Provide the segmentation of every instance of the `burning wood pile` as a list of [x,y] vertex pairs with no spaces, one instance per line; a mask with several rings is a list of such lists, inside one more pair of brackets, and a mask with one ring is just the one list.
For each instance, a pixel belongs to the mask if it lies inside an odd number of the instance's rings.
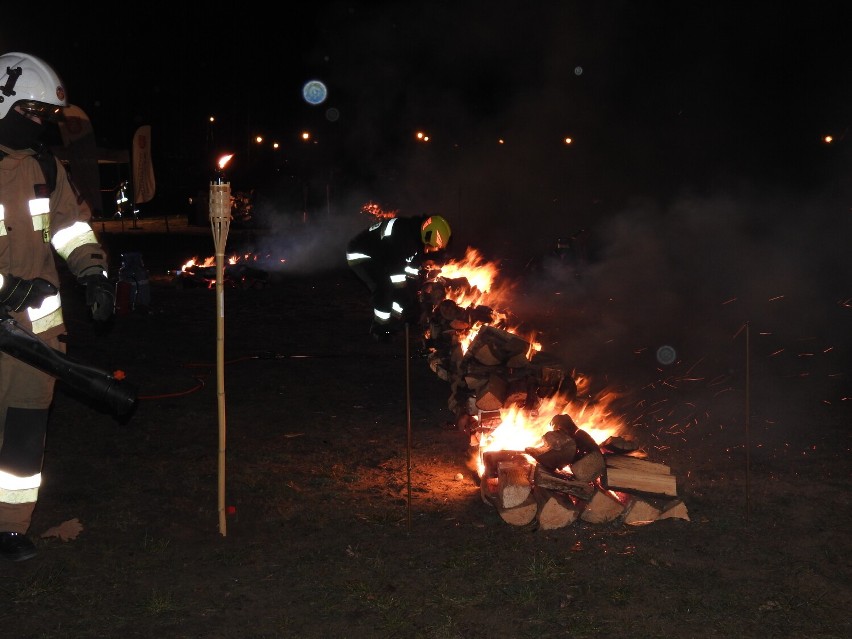
[[469,436],[483,501],[494,506],[502,519],[511,525],[553,529],[568,526],[578,520],[592,524],[607,523],[637,525],[668,518],[689,519],[685,504],[677,495],[677,480],[667,465],[646,460],[632,441],[617,435],[623,424],[606,408],[615,396],[586,397],[588,382],[558,358],[542,352],[539,344],[509,328],[508,314],[497,309],[506,305],[511,288],[496,286],[497,266],[484,262],[477,252],[469,248],[465,259],[430,270],[421,292],[425,348],[431,370],[452,387],[448,407],[456,418],[456,427]]
[[[268,272],[250,264],[244,259],[237,257],[230,257],[223,270],[224,282],[226,287],[248,289],[253,288],[258,289],[266,286],[269,278]],[[195,287],[214,288],[216,281],[216,270],[215,257],[209,257],[200,262],[195,258],[190,259],[178,270],[174,271],[172,283],[179,288],[187,287],[188,288]]]

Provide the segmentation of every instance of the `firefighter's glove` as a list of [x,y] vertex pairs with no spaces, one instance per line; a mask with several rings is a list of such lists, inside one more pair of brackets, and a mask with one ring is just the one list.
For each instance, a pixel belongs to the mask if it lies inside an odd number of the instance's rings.
[[18,312],[29,307],[39,307],[47,297],[53,296],[58,292],[56,287],[51,283],[41,278],[36,278],[29,280],[7,274],[0,277],[0,303],[6,311]]
[[104,322],[110,319],[114,315],[115,295],[115,287],[105,275],[101,274],[95,274],[82,277],[79,282],[85,286],[86,304],[90,307],[93,319],[97,321]]

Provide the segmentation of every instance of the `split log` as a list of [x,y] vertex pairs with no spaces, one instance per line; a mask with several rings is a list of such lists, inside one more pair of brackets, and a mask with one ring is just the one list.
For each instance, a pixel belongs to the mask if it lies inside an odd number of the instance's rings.
[[590,482],[602,476],[606,470],[606,466],[604,458],[598,449],[586,454],[575,461],[570,466],[571,472],[579,481]]
[[436,310],[443,320],[451,325],[454,321],[466,319],[468,315],[467,311],[451,300],[446,298],[438,303]]
[[599,446],[592,436],[586,431],[578,428],[572,435],[577,443],[577,447],[578,455],[585,455],[593,452],[600,453],[600,449]]
[[480,410],[498,410],[503,407],[507,394],[508,386],[506,380],[502,377],[496,374],[491,376],[485,386],[481,388],[477,394],[476,405]]
[[592,498],[585,507],[580,516],[581,520],[588,523],[598,524],[611,522],[620,517],[624,510],[624,505],[613,495],[609,492],[596,489]]
[[538,504],[534,496],[531,493],[524,502],[511,508],[504,508],[497,504],[497,510],[499,515],[505,522],[514,526],[526,526],[536,521],[536,516],[538,509]]
[[653,495],[677,496],[676,476],[655,472],[645,472],[626,468],[608,467],[604,476],[603,482],[605,487],[612,490],[636,491]]
[[528,384],[526,378],[509,379],[506,397],[504,401],[504,408],[510,408],[513,406],[524,403],[525,405],[528,394]]
[[659,520],[671,518],[684,519],[682,520],[690,521],[686,506],[681,499],[676,499],[668,503],[662,510],[658,518]]
[[576,385],[571,378],[568,369],[562,361],[551,354],[540,351],[533,351],[530,357],[530,367],[534,370],[539,381],[538,394],[540,398],[550,397],[558,391],[563,390],[566,379],[571,380],[569,386],[573,386],[573,392],[576,397]]
[[538,506],[536,517],[537,517],[540,529],[547,530],[562,528],[574,523],[578,518],[582,508],[576,505],[573,499],[568,495],[535,486],[533,490]]
[[467,387],[471,389],[475,392],[481,391],[487,383],[489,379],[490,375],[486,376],[480,376],[465,374],[463,379]]
[[486,324],[479,330],[469,346],[467,356],[485,364],[504,364],[515,356],[521,354],[525,356],[530,351],[531,345],[525,340],[509,332]]
[[661,510],[650,501],[637,496],[632,496],[629,500],[626,506],[623,517],[623,523],[627,525],[643,525],[651,523],[657,520],[661,514]]
[[526,460],[498,461],[497,499],[500,509],[511,509],[520,505],[528,499],[532,491],[531,474],[531,466]]
[[487,451],[482,454],[482,460],[483,468],[480,483],[480,488],[481,496],[484,502],[495,506],[497,501],[498,481],[498,467],[499,463],[504,461],[528,463],[523,452],[517,451],[497,450],[499,451]]
[[448,364],[442,355],[441,355],[436,351],[428,355],[428,364],[433,373],[435,373],[442,381],[450,381],[451,377]]
[[576,440],[565,430],[554,430],[546,433],[542,436],[542,445],[538,447],[529,447],[524,450],[540,464],[551,470],[560,469],[572,463],[576,455]]
[[607,467],[618,468],[648,473],[654,473],[667,475],[671,473],[671,469],[667,465],[628,455],[607,455],[605,459]]
[[495,354],[492,346],[488,344],[478,344],[475,346],[471,344],[473,358],[480,363],[487,366],[495,366],[501,364],[501,359]]
[[510,368],[524,368],[528,367],[530,362],[526,351],[513,355],[506,360],[505,365]]
[[637,443],[619,436],[611,436],[601,443],[600,447],[603,451],[618,454],[624,454],[636,451],[639,448]]
[[595,492],[595,488],[591,483],[580,481],[570,475],[556,471],[552,471],[545,468],[541,465],[537,463],[534,473],[534,477],[533,481],[536,486],[546,489],[572,495],[587,501],[591,499]]
[[[502,413],[499,409],[490,411],[484,410],[479,413],[481,427],[493,430],[500,426],[502,422]],[[520,454],[519,450],[517,454]]]

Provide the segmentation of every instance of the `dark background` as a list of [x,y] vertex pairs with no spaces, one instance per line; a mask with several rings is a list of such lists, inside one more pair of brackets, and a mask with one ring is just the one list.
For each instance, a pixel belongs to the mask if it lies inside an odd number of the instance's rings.
[[[688,189],[702,195],[724,188],[793,189],[810,193],[846,189],[849,82],[842,73],[851,56],[842,33],[842,2],[815,3],[784,9],[757,3],[653,3],[649,6],[629,2],[473,3],[325,2],[295,5],[280,16],[252,2],[226,5],[177,5],[165,14],[116,7],[92,12],[73,5],[60,5],[34,23],[31,12],[13,7],[0,28],[0,49],[31,51],[52,63],[66,83],[70,99],[90,116],[102,147],[128,148],[136,127],[150,123],[159,195],[146,209],[166,210],[209,179],[216,158],[225,151],[237,154],[229,170],[236,187],[263,189],[278,214],[327,209],[330,192],[336,212],[353,212],[368,198],[409,213],[442,212],[479,230],[484,217],[532,241],[518,217],[561,228],[587,225],[639,196],[672,197]],[[328,100],[317,106],[304,103],[300,88],[310,79],[321,79],[329,88]],[[428,145],[414,140],[416,130],[431,135]],[[822,141],[829,133],[837,141],[830,147]],[[301,140],[301,131],[311,131],[311,142]]]
[[[344,243],[372,220],[359,211],[369,201],[403,214],[444,214],[454,227],[449,256],[462,257],[469,246],[517,271],[537,268],[527,291],[529,306],[551,305],[554,287],[567,307],[603,311],[613,302],[632,310],[625,335],[648,335],[652,345],[699,336],[703,349],[725,341],[747,320],[797,357],[801,339],[847,364],[850,329],[850,187],[848,47],[842,2],[820,2],[784,7],[755,3],[602,2],[480,3],[319,2],[274,12],[250,2],[230,5],[177,5],[165,13],[120,8],[92,11],[68,4],[39,15],[19,7],[8,8],[0,29],[0,48],[31,51],[50,61],[65,80],[71,101],[90,115],[100,146],[127,148],[138,125],[151,124],[157,195],[140,207],[143,216],[193,214],[189,199],[205,191],[220,152],[236,153],[227,173],[233,190],[256,189],[254,251],[281,257],[280,269],[299,273],[343,265]],[[547,261],[557,240],[584,229],[587,262],[582,283]],[[301,98],[302,84],[317,77],[328,85],[328,100],[311,106]],[[429,134],[429,143],[416,140],[417,130]]]

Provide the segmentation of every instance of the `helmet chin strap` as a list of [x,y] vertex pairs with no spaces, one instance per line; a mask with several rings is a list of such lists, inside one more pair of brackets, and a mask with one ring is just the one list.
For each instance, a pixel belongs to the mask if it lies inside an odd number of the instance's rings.
[[7,114],[0,122],[0,144],[15,150],[33,149],[36,145],[43,130],[42,124],[22,114],[13,108]]

